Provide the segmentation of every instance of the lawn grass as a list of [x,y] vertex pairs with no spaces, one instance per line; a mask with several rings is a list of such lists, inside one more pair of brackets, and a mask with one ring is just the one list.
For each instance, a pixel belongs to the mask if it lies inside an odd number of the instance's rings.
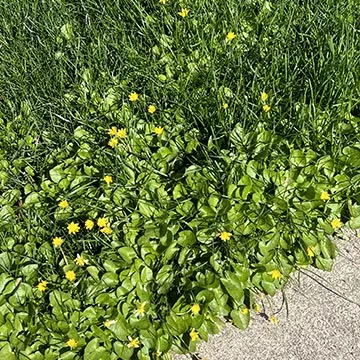
[[[336,228],[331,221],[338,219],[354,228],[360,228],[359,158],[360,154],[360,3],[355,0],[265,0],[175,1],[116,0],[40,1],[8,0],[0,4],[0,275],[5,294],[0,296],[0,354],[10,359],[73,359],[160,358],[172,347],[178,351],[194,350],[197,339],[191,341],[192,329],[203,339],[217,330],[218,316],[230,316],[238,327],[246,327],[250,319],[245,310],[256,306],[253,297],[259,292],[270,294],[283,287],[289,274],[300,266],[313,265],[330,271],[336,250],[324,234],[332,234]],[[95,219],[103,215],[111,219],[114,232],[108,236],[83,234],[71,245],[64,244],[65,253],[50,246],[53,236],[67,237],[67,222]],[[68,264],[78,253],[88,257],[91,264],[81,274],[82,284],[71,288],[62,273],[74,269]],[[152,283],[132,297],[122,288],[115,294],[113,287],[130,275],[129,270],[141,273],[139,282]],[[127,319],[131,307],[137,306],[143,295],[154,334],[144,333],[149,324]],[[126,129],[128,142],[121,142],[117,149],[109,148],[107,132],[113,126]],[[65,310],[55,308],[57,289],[71,295],[74,302]],[[103,330],[100,324],[114,316],[125,320],[125,329]],[[180,320],[182,312],[191,312],[190,304],[201,303],[201,321],[195,316]],[[233,238],[227,244],[207,241],[227,229]],[[21,311],[33,325],[9,330],[15,320],[22,324]],[[154,238],[161,240],[154,259],[147,252]],[[128,336],[141,339],[141,350],[127,346]],[[64,198],[70,201],[71,212],[59,210],[57,203]],[[45,278],[51,286],[49,293],[34,289]],[[106,174],[114,177],[114,188],[105,187],[102,179]],[[13,299],[19,277],[23,282],[22,294]],[[154,138],[154,126],[164,127],[164,134]],[[74,338],[79,346],[70,351],[66,342]],[[147,265],[131,264],[131,259],[138,256]],[[139,94],[139,100],[133,103],[128,98],[133,91]],[[327,192],[330,197],[325,206],[319,195]],[[280,268],[282,277],[265,275]],[[182,7],[190,10],[188,16],[179,16]],[[151,114],[147,107],[154,104],[157,112]],[[98,291],[115,295],[102,298]],[[66,320],[57,318],[61,312],[66,312]],[[226,38],[230,31],[237,36],[231,40]],[[233,273],[245,284],[237,284]]]

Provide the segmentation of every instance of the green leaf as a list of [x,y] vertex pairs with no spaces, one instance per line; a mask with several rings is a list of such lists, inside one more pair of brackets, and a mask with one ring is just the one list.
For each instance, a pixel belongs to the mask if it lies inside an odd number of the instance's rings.
[[289,159],[291,164],[297,167],[302,167],[306,166],[306,158],[303,151],[301,150],[292,150],[290,155],[290,159]]
[[276,292],[276,288],[274,284],[271,282],[267,282],[269,281],[262,280],[261,283],[261,285],[268,295],[273,296],[274,296]]
[[94,280],[99,280],[99,275],[98,277],[99,270],[94,266],[87,266],[86,269],[87,272],[91,275]]
[[148,218],[151,218],[156,210],[156,208],[150,203],[146,202],[142,200],[140,200],[139,203],[139,212],[144,216]]
[[134,352],[134,349],[126,347],[128,346],[118,341],[116,341],[113,345],[114,350],[115,352],[119,357],[119,359],[128,360],[130,360]]
[[349,223],[350,228],[353,229],[360,229],[360,216],[357,217],[353,218],[352,218]]
[[348,146],[343,149],[343,154],[347,156],[349,162],[352,167],[356,168],[360,167],[360,150],[358,147],[352,146]]
[[118,252],[123,259],[129,264],[133,263],[133,262],[137,257],[137,255],[134,249],[130,247],[123,247],[119,249]]
[[5,346],[2,347],[0,351],[0,358],[6,360],[17,360],[15,354],[13,353],[9,343],[7,341],[5,345]]
[[334,263],[332,259],[325,259],[319,256],[317,256],[315,260],[315,265],[318,269],[331,272]]
[[26,198],[23,205],[24,207],[28,207],[32,205],[38,204],[40,201],[39,196],[40,198],[39,193],[35,192],[31,192]]
[[100,359],[105,360],[109,360],[110,358],[109,354],[104,347],[101,347],[98,338],[94,338],[87,344],[85,349],[84,356],[84,360],[98,360]]
[[157,339],[157,343],[156,348],[157,350],[164,353],[171,349],[172,344],[171,339],[166,333],[166,335],[162,335]]
[[66,176],[63,170],[63,164],[60,164],[51,169],[49,173],[50,177],[53,182],[57,183]]
[[111,272],[107,272],[102,276],[101,280],[109,287],[113,287],[116,286],[119,282],[118,275],[115,273]]
[[230,314],[231,317],[234,323],[239,329],[244,330],[249,326],[250,320],[250,313],[249,311],[245,314],[242,313],[241,310],[232,310]]
[[244,295],[243,286],[242,288],[242,283],[236,279],[236,275],[232,274],[228,274],[229,278],[221,278],[220,280],[226,289],[229,295],[235,300],[240,302],[243,301]]
[[72,25],[70,23],[66,23],[60,29],[62,34],[67,41],[69,41],[73,40],[74,36],[73,29]]
[[106,260],[105,261],[103,265],[105,269],[109,272],[111,272],[116,273],[117,271],[120,267],[119,265],[108,259]]
[[185,230],[180,232],[179,233],[178,243],[184,247],[193,245],[196,241],[196,237],[194,233],[190,230]]
[[78,126],[74,131],[74,138],[78,140],[81,140],[83,138],[89,138],[90,135],[88,131],[85,130],[82,126]]
[[186,196],[187,192],[186,189],[183,184],[179,183],[174,187],[173,194],[173,198],[176,200],[181,198],[185,196]]

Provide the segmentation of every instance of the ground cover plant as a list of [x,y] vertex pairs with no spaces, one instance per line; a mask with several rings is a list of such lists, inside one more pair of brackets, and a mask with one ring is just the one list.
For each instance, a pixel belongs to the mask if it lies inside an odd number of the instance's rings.
[[0,358],[8,360],[131,359],[164,359],[171,352],[194,351],[198,342],[219,331],[225,317],[244,330],[256,311],[275,324],[277,314],[263,302],[263,295],[272,296],[283,288],[292,272],[310,266],[330,271],[337,251],[330,237],[343,226],[360,229],[360,104],[359,84],[360,39],[360,4],[354,0],[273,0],[184,1],[170,0],[73,0],[31,1],[9,0],[0,4],[0,277]]

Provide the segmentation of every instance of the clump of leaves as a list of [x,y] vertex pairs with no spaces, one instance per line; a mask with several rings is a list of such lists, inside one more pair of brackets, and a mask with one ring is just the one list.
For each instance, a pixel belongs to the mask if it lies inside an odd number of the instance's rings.
[[[335,232],[333,220],[338,219],[354,228],[360,228],[359,194],[354,192],[360,178],[358,174],[360,143],[351,144],[336,157],[322,156],[310,149],[297,149],[285,139],[272,135],[265,122],[260,122],[255,132],[247,133],[239,123],[225,139],[202,141],[199,131],[186,125],[180,111],[177,115],[178,122],[175,126],[164,116],[160,125],[156,118],[145,121],[134,115],[131,104],[124,103],[115,111],[117,122],[76,128],[71,141],[47,158],[42,175],[28,173],[24,163],[1,161],[2,170],[30,175],[30,180],[23,189],[9,184],[10,178],[3,179],[1,202],[2,251],[0,265],[4,271],[1,275],[1,326],[4,344],[2,351],[9,355],[12,348],[18,356],[34,356],[40,359],[71,358],[146,359],[159,358],[172,349],[179,352],[194,351],[198,339],[204,339],[221,328],[220,317],[231,317],[235,325],[242,329],[247,328],[259,293],[271,295],[283,287],[292,271],[304,266],[312,265],[330,271],[337,251],[329,236]],[[114,148],[108,146],[109,132],[116,135],[119,129],[125,129]],[[72,222],[79,225],[80,230],[70,235],[67,226]],[[53,246],[55,236],[64,240],[60,246]],[[71,349],[68,344],[70,338],[77,344]],[[75,273],[75,280],[68,277],[68,271]],[[87,220],[93,220],[93,227],[85,225]],[[45,289],[37,284],[46,280]],[[154,132],[160,126],[164,131]],[[112,230],[103,232],[105,226]]]

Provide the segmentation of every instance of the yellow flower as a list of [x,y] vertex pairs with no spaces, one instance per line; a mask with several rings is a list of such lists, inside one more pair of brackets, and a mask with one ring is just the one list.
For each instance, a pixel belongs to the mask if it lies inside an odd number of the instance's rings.
[[275,316],[271,316],[270,318],[269,316],[269,321],[275,325],[278,325],[278,320]]
[[185,8],[182,8],[180,12],[178,12],[179,15],[184,18],[184,17],[188,16],[189,10]]
[[153,105],[149,105],[148,108],[148,112],[152,114],[156,112],[156,107]]
[[199,339],[199,333],[195,331],[194,327],[189,334],[191,341],[197,341],[195,340]]
[[228,103],[223,103],[222,107],[224,108],[222,109],[226,109],[224,110],[228,109],[229,106]]
[[108,130],[108,134],[111,136],[115,136],[117,135],[117,131],[118,131],[117,127],[114,126],[109,129]]
[[39,283],[37,286],[38,290],[42,292],[44,292],[46,290],[47,286],[47,281],[44,281],[44,280],[40,282]]
[[266,105],[263,105],[263,111],[265,112],[269,112],[271,108],[268,104],[264,104]]
[[65,274],[66,279],[70,281],[75,281],[76,277],[76,275],[74,271],[70,270],[69,272],[68,270]]
[[97,221],[97,225],[101,228],[102,228],[108,225],[108,220],[105,218],[99,218]]
[[77,341],[75,339],[71,338],[66,342],[66,343],[68,347],[70,347],[72,349],[76,348],[78,345]]
[[80,229],[79,225],[77,224],[79,223],[70,222],[72,223],[68,224],[68,228],[67,226],[68,232],[70,234],[76,234]]
[[62,238],[58,237],[54,237],[56,238],[53,238],[53,242],[52,243],[55,247],[59,247],[61,246],[63,242]]
[[74,261],[77,265],[81,267],[88,263],[88,260],[87,260],[82,256],[78,254],[77,255],[77,256],[75,260]]
[[259,304],[255,304],[254,307],[254,311],[258,313],[260,313],[262,310],[261,306]]
[[335,219],[331,221],[331,225],[333,229],[335,229],[340,228],[342,224],[340,219]]
[[167,0],[159,0],[159,3],[164,4],[165,4],[169,1]]
[[276,280],[277,279],[281,279],[283,276],[279,270],[277,269],[273,270],[270,273],[272,278]]
[[194,315],[198,315],[200,312],[200,305],[196,303],[191,306],[191,311]]
[[324,201],[324,202],[330,199],[330,196],[328,192],[324,191],[323,191],[320,196],[320,199]]
[[162,135],[163,131],[164,133],[164,128],[159,126],[154,129],[154,133],[159,136]]
[[241,313],[244,315],[247,315],[249,312],[248,308],[244,307],[246,308],[241,309]]
[[138,338],[134,338],[133,340],[133,338],[129,336],[128,338],[129,342],[127,346],[129,347],[127,348],[136,348],[140,347],[140,342]]
[[267,93],[266,92],[262,92],[261,95],[261,99],[263,102],[267,101],[268,97],[269,97]]
[[108,226],[104,226],[106,227],[103,227],[100,231],[105,234],[109,235],[112,234],[112,229]]
[[233,40],[236,36],[237,35],[233,32],[229,32],[226,37],[227,40],[229,41]]
[[89,219],[87,220],[86,220],[85,224],[85,228],[88,230],[92,230],[94,226],[94,221],[93,221]]
[[132,102],[134,102],[138,100],[139,98],[139,97],[138,93],[134,92],[132,92],[129,96],[129,100]]
[[64,209],[68,207],[69,205],[68,201],[67,200],[63,200],[61,201],[60,201],[58,205],[59,207]]
[[113,148],[115,148],[118,144],[118,139],[114,138],[111,138],[108,143],[109,146]]
[[224,231],[220,233],[219,236],[222,239],[220,240],[226,241],[230,239],[232,235],[230,232],[229,232]]
[[108,175],[107,174],[104,178],[104,180],[107,184],[108,185],[112,183],[113,181],[112,176]]
[[118,130],[116,134],[117,137],[121,139],[124,139],[126,137],[126,133],[127,133],[125,128],[122,128]]
[[103,324],[105,325],[103,326],[109,327],[117,322],[115,321],[117,320],[106,320]]
[[145,313],[145,308],[146,302],[144,302],[140,304],[135,311],[135,315],[137,316],[141,316],[139,315],[143,316]]
[[315,256],[314,249],[312,246],[309,246],[307,249],[307,253],[309,257],[313,257]]

